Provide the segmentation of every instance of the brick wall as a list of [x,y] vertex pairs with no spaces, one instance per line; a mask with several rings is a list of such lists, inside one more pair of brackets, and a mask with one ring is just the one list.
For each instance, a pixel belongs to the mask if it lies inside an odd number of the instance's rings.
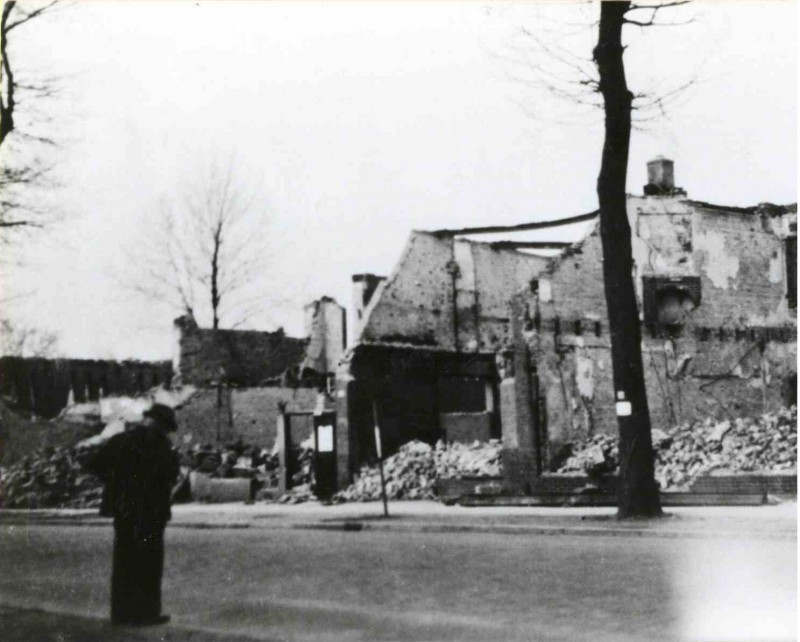
[[[749,210],[723,211],[673,197],[630,200],[638,289],[641,302],[643,275],[700,276],[701,292],[700,305],[687,313],[682,330],[673,334],[647,327],[643,331],[643,358],[652,426],[662,429],[700,417],[757,414],[787,404],[787,383],[796,380],[796,313],[788,308],[786,297],[784,243],[770,215]],[[602,248],[597,230],[562,256],[539,278],[539,293],[528,296],[528,344],[533,348],[541,384],[541,395],[547,409],[547,428],[552,452],[562,443],[599,432],[612,433],[617,431],[605,297],[602,285]]]
[[241,386],[255,386],[273,382],[289,369],[299,367],[305,355],[307,340],[287,337],[282,330],[271,332],[202,329],[182,318],[176,321],[179,330],[178,347],[179,352],[175,369],[180,382],[185,385],[205,386],[218,381],[223,381]]
[[747,212],[731,212],[711,210],[698,206],[693,217],[693,261],[702,283],[703,303],[692,315],[691,322],[697,326],[744,328],[764,326],[796,325],[796,311],[788,310],[785,267],[785,241],[773,232],[770,216]]
[[546,259],[511,250],[494,250],[490,244],[439,238],[423,232],[414,232],[398,264],[366,311],[360,340],[366,342],[414,344],[470,352],[500,349],[509,344],[509,318],[507,304],[510,298],[522,289],[529,289],[530,283],[548,265]]
[[[275,442],[277,419],[280,414],[280,404],[284,404],[287,412],[313,411],[316,401],[316,391],[308,388],[267,387],[262,388],[223,389],[221,394],[220,423],[220,441],[225,444],[241,439],[243,443],[271,449]],[[218,391],[214,389],[198,390],[176,413],[179,429],[175,441],[183,447],[199,444],[215,444],[217,437],[217,421]]]
[[305,352],[305,358],[303,362],[303,368],[309,368],[320,374],[334,373],[337,365],[344,352],[346,340],[346,317],[344,308],[333,299],[329,297],[324,297],[305,306],[306,324],[306,333],[309,338]]

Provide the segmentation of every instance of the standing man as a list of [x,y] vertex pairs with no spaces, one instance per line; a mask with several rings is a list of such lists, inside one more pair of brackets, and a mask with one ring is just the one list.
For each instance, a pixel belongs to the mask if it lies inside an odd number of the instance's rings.
[[178,430],[174,412],[166,405],[154,404],[145,414],[142,422],[111,438],[87,464],[87,468],[103,480],[106,486],[104,498],[107,511],[113,516],[115,532],[111,589],[111,618],[113,624],[143,626],[167,623],[170,617],[161,613],[161,586],[164,550],[164,532],[171,515],[170,506],[171,492],[179,472],[179,461],[167,433]]

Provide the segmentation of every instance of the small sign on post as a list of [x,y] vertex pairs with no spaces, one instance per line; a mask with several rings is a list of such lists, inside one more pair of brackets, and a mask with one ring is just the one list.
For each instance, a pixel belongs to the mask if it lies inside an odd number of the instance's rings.
[[330,453],[334,452],[333,427],[332,425],[321,425],[316,429],[318,430],[317,437],[317,452],[322,453]]
[[373,400],[373,409],[374,427],[376,450],[378,456],[381,485],[381,490],[384,512],[384,517],[389,517],[384,473],[383,466],[383,461],[381,437],[380,429],[378,419],[377,402]]
[[618,391],[617,394],[616,409],[616,413],[618,417],[627,417],[631,416],[632,412],[632,406],[630,402],[625,399],[625,391]]

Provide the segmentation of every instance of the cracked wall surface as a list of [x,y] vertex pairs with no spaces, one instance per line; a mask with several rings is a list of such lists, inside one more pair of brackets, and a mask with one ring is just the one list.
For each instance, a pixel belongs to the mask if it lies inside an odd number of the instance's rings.
[[508,302],[513,295],[525,288],[547,267],[548,259],[511,250],[494,249],[490,244],[456,239],[443,239],[424,232],[413,232],[401,258],[393,272],[380,287],[364,314],[359,340],[365,343],[402,344],[434,347],[466,352],[495,351],[509,344]]
[[[796,214],[793,209],[748,208],[728,210],[675,197],[629,198],[629,208],[637,294],[642,311],[643,277],[699,278],[701,296],[699,306],[687,301],[682,326],[671,329],[643,327],[642,351],[652,424],[660,429],[708,415],[720,417],[759,413],[781,406],[791,397],[789,389],[796,378],[796,313],[787,304],[785,239]],[[535,340],[529,340],[541,385],[541,403],[545,404],[551,451],[559,444],[599,432],[614,433],[617,429],[614,405],[609,332],[602,274],[602,247],[597,229],[554,261],[540,280],[538,294],[528,295],[527,324],[535,328]]]
[[183,385],[207,386],[220,382],[230,383],[239,386],[260,386],[279,378],[290,368],[298,368],[305,356],[308,340],[289,337],[280,329],[274,332],[235,330],[217,330],[201,328],[190,317],[181,317],[175,321],[177,337],[176,354],[173,364],[177,381]]

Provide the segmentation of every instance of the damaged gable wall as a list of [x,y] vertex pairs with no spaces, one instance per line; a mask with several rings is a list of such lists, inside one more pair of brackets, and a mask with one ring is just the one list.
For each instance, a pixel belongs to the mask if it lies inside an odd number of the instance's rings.
[[452,307],[452,286],[447,279],[448,267],[452,257],[449,242],[427,234],[413,232],[400,260],[392,273],[374,295],[365,313],[361,332],[356,341],[373,343],[382,342],[447,347],[452,346],[452,319],[448,312]]
[[433,444],[437,439],[463,440],[486,439],[499,436],[500,429],[495,400],[497,376],[495,353],[510,348],[510,322],[507,302],[521,287],[529,291],[531,282],[548,265],[546,259],[507,249],[496,249],[491,245],[414,231],[393,273],[382,282],[367,304],[355,343],[344,357],[336,377],[337,423],[337,465],[340,484],[347,484],[361,463],[374,456],[374,416],[379,416],[384,454],[391,454],[401,445],[415,438]]
[[515,251],[493,249],[490,244],[448,238],[444,239],[422,232],[414,232],[394,272],[381,287],[367,310],[359,341],[366,343],[394,343],[433,347],[464,352],[493,351],[507,345],[509,340],[509,322],[507,302],[513,294],[528,286],[548,264],[546,259]]
[[[687,293],[681,303],[682,323],[670,330],[643,317],[643,358],[653,427],[662,428],[701,416],[732,416],[762,412],[784,403],[796,374],[796,312],[787,306],[785,240],[787,226],[772,208],[722,208],[673,197],[629,198],[636,287],[642,316],[645,282],[650,276],[674,282]],[[546,405],[547,429],[552,451],[559,443],[599,432],[616,432],[613,387],[605,298],[602,286],[602,249],[597,231],[553,261],[550,270],[540,277],[538,294],[530,295],[527,314],[528,340],[541,384],[540,401]],[[785,217],[793,211],[777,208]]]

